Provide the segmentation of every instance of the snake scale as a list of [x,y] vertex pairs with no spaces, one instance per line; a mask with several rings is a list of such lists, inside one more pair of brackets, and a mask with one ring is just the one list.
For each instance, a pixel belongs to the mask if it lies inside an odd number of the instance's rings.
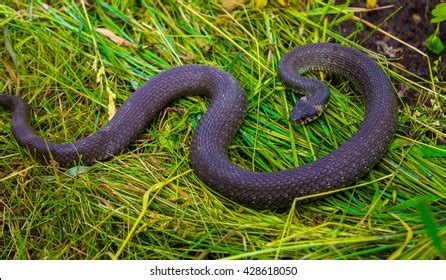
[[200,122],[193,137],[190,149],[192,166],[198,176],[208,185],[228,198],[250,207],[260,209],[288,207],[295,198],[326,191],[331,189],[350,185],[366,173],[385,153],[395,131],[397,120],[397,100],[391,83],[379,66],[368,56],[359,51],[333,43],[316,43],[295,48],[283,57],[279,66],[279,75],[287,87],[304,95],[297,103],[289,119],[293,122],[304,123],[316,117],[321,113],[328,101],[329,93],[328,89],[322,81],[301,76],[307,71],[320,70],[341,76],[351,81],[355,89],[362,94],[365,104],[365,118],[361,126],[351,138],[330,154],[314,162],[292,169],[275,172],[253,172],[234,165],[228,157],[228,145],[242,122],[246,106],[246,97],[238,81],[231,75],[226,72],[210,66],[202,65],[189,65],[171,68],[153,77],[138,89],[127,99],[109,122],[94,134],[76,141],[64,144],[56,144],[43,139],[37,135],[30,125],[30,111],[27,104],[19,97],[5,94],[0,95],[0,105],[13,110],[12,131],[19,144],[32,152],[39,158],[56,160],[62,167],[70,167],[81,162],[88,165],[106,159],[124,149],[167,104],[180,97],[188,95],[204,95],[210,98],[211,104],[207,112]]

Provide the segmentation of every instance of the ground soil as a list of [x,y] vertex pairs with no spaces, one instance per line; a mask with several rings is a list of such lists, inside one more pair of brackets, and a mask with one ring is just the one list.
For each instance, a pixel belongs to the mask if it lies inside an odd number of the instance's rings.
[[[435,5],[442,2],[446,2],[446,0],[378,0],[378,3],[381,7],[393,4],[392,8],[357,14],[359,17],[370,22],[427,54],[431,57],[431,61],[437,60],[439,57],[428,50],[425,43],[426,39],[436,30],[436,24],[429,23],[432,17],[431,12]],[[379,32],[370,33],[373,29],[367,27],[354,36],[354,40],[361,43],[364,47],[395,59],[409,71],[423,77],[429,77],[428,65],[425,57],[398,42]],[[347,36],[358,30],[357,25],[352,21],[342,23],[338,28],[341,34]],[[444,21],[440,26],[440,37],[446,46],[446,24]],[[351,6],[360,7],[365,7],[365,0],[353,0]],[[446,68],[438,71],[441,80],[446,80]],[[444,67],[446,59],[445,50],[441,55]],[[346,2],[337,0],[335,4],[340,4]]]

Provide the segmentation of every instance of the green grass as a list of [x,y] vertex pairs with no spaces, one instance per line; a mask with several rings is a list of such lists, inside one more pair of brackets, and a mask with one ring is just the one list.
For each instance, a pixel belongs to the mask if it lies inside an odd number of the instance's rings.
[[[38,162],[16,143],[10,130],[11,112],[0,110],[0,259],[279,259],[436,259],[446,257],[446,199],[445,120],[443,116],[445,85],[437,76],[437,64],[433,64],[430,79],[423,79],[402,69],[397,63],[364,49],[349,38],[342,38],[325,16],[335,11],[337,24],[353,16],[349,11],[330,8],[318,1],[300,8],[286,9],[271,5],[261,11],[248,4],[231,14],[226,13],[216,0],[204,1],[160,1],[88,1],[89,5],[74,4],[82,1],[59,0],[50,6],[32,1],[30,5],[16,1],[0,4],[0,61],[0,91],[11,94],[19,93],[33,108],[33,126],[41,136],[57,142],[71,141],[93,133],[107,122],[114,105],[118,106],[140,85],[152,76],[175,65],[197,63],[212,65],[229,71],[240,81],[248,96],[248,111],[242,126],[229,148],[234,163],[252,170],[274,171],[302,165],[328,154],[352,135],[361,123],[363,115],[362,100],[350,88],[348,83],[328,80],[332,94],[329,106],[318,120],[306,126],[290,125],[287,118],[295,97],[287,94],[277,76],[276,69],[282,55],[295,46],[330,40],[366,51],[376,59],[391,78],[397,91],[405,88],[418,95],[416,107],[400,103],[398,131],[388,152],[375,168],[355,185],[317,198],[305,204],[295,204],[287,211],[256,211],[236,204],[217,194],[203,184],[191,170],[189,158],[189,144],[194,131],[209,102],[199,97],[181,98],[166,109],[128,149],[110,160],[81,168],[79,173]],[[119,45],[94,30],[104,27],[137,47]]]

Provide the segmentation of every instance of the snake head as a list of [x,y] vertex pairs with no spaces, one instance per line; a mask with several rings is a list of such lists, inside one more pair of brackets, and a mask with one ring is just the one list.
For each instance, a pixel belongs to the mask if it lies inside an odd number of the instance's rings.
[[312,104],[308,101],[306,96],[304,96],[297,102],[290,116],[290,122],[294,124],[305,124],[310,122],[318,118],[322,113],[325,106],[320,104]]
[[290,122],[294,124],[296,123],[300,124],[304,124],[314,120],[319,117],[328,103],[330,94],[328,87],[320,80],[303,78],[302,83],[306,84],[297,84],[293,86],[293,82],[296,82],[296,80],[291,80],[290,87],[293,90],[305,95],[299,99],[294,108],[291,114],[290,118]]

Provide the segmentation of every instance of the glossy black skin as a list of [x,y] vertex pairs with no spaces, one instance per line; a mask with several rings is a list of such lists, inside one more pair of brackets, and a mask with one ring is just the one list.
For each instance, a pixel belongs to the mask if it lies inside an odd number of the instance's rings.
[[378,65],[368,56],[356,50],[331,43],[319,43],[295,48],[282,58],[279,68],[279,75],[287,87],[306,95],[297,104],[291,116],[291,122],[305,122],[320,114],[328,101],[329,91],[321,81],[303,77],[299,74],[309,70],[322,70],[347,78],[364,97],[366,108],[365,120],[354,136],[332,153],[312,163],[293,169],[270,173],[248,171],[232,164],[227,155],[228,145],[243,120],[246,103],[246,97],[239,83],[230,74],[213,67],[202,65],[190,65],[172,68],[153,77],[128,98],[109,123],[92,135],[67,144],[56,144],[45,140],[36,135],[29,123],[29,108],[21,98],[8,95],[0,95],[0,105],[13,109],[12,131],[19,144],[33,152],[40,158],[56,160],[62,167],[68,167],[78,164],[90,164],[106,159],[124,149],[164,107],[177,98],[187,95],[206,95],[212,100],[211,105],[195,132],[191,146],[191,158],[193,167],[198,176],[207,184],[228,198],[250,207],[261,209],[288,207],[295,198],[326,191],[332,188],[347,186],[368,172],[371,167],[383,156],[394,134],[397,120],[397,101],[391,83]]

